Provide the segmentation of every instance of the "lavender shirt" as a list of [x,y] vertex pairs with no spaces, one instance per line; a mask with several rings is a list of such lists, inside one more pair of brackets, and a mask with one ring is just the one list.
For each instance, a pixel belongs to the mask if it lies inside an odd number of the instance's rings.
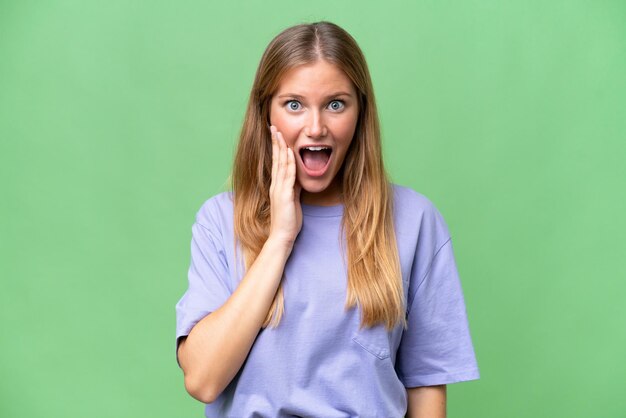
[[[342,260],[340,245],[340,231],[343,209],[342,205],[326,207],[303,205],[303,226],[285,267],[284,285],[285,313],[278,327],[261,330],[245,362],[236,376],[215,402],[206,405],[205,417],[285,417],[289,416],[340,417],[403,417],[407,408],[407,387],[447,384],[480,378],[471,340],[463,295],[447,227],[441,215],[429,200],[410,189],[394,185],[394,217],[407,309],[408,328],[397,327],[388,333],[383,326],[361,329],[358,309],[345,310],[346,290],[346,268]],[[188,289],[176,306],[177,321],[176,340],[187,335],[196,323],[224,303],[242,278],[244,269],[240,252],[234,255],[232,194],[222,193],[208,200],[199,211],[192,229],[191,260]]]

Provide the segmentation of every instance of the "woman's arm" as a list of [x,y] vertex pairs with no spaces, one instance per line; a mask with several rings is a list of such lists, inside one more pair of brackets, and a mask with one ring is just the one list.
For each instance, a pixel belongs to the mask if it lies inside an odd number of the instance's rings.
[[428,386],[411,388],[407,388],[408,402],[407,418],[446,418],[446,385],[439,385],[437,386]]
[[191,330],[189,334],[180,344],[178,350],[179,361],[185,377],[185,387],[193,397],[205,403],[213,402],[236,375],[246,358],[270,308],[281,280],[284,268],[302,224],[302,214],[300,204],[300,186],[295,184],[296,171],[293,150],[288,148],[281,134],[272,129],[272,182],[270,188],[271,214],[270,234],[257,258],[245,275],[233,293],[222,306],[199,321]]

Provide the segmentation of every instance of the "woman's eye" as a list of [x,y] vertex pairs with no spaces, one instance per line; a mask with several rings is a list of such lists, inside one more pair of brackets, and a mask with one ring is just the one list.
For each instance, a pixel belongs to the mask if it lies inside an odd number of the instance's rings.
[[295,111],[299,110],[301,106],[299,102],[294,100],[291,100],[286,103],[287,107],[288,105],[289,110]]
[[338,111],[343,109],[345,105],[342,100],[333,100],[328,105],[330,109],[334,111]]

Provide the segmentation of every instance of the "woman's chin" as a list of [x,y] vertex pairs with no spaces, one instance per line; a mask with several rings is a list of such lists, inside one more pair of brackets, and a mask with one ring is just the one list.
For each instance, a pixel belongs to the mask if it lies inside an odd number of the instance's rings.
[[327,191],[327,187],[324,185],[304,185],[303,183],[302,188],[302,193],[304,193],[310,195],[316,195],[323,194]]

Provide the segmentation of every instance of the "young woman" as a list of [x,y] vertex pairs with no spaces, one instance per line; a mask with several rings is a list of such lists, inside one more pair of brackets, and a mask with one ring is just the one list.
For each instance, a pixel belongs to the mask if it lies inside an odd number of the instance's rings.
[[233,190],[211,198],[200,208],[193,226],[192,253],[188,289],[177,305],[177,358],[184,373],[186,390],[206,405],[205,416],[252,417],[403,417],[445,417],[446,384],[479,378],[467,321],[464,301],[446,224],[437,209],[423,196],[407,188],[390,184],[383,167],[378,119],[371,80],[363,54],[350,34],[332,23],[320,22],[290,27],[273,39],[262,56],[254,82],[233,167]]

